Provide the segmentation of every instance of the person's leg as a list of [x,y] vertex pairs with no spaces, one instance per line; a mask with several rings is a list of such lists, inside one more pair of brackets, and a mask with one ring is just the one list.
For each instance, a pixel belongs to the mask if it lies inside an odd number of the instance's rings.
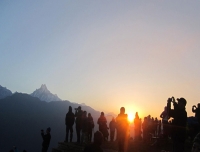
[[113,141],[114,137],[114,131],[110,131],[110,140]]
[[92,129],[90,127],[88,130],[88,141],[91,142],[92,138]]
[[65,142],[68,142],[68,140],[69,128],[70,127],[66,126],[66,133]]
[[77,125],[76,128],[77,138],[77,142],[80,143],[80,126]]
[[73,126],[70,126],[69,131],[70,129],[70,142],[72,142],[73,136]]

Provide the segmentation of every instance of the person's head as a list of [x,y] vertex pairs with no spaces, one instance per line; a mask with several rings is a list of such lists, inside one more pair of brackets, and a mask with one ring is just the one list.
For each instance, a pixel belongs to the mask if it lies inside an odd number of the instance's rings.
[[200,108],[200,103],[199,104],[198,102],[197,107]]
[[46,132],[47,134],[51,132],[51,128],[49,126],[46,130]]
[[81,111],[81,106],[79,106],[78,109],[78,111]]
[[83,116],[87,117],[85,116],[87,116],[87,112],[85,110],[83,113]]
[[192,152],[200,152],[200,131],[196,136],[193,141]]
[[101,112],[101,116],[104,116],[104,112]]
[[125,108],[123,107],[120,108],[120,113],[123,114],[125,113]]
[[91,113],[88,113],[88,117],[91,117]]
[[100,146],[102,144],[103,140],[103,136],[101,132],[100,131],[96,131],[94,134],[94,144],[96,144]]
[[73,107],[69,106],[69,112],[72,112],[72,108]]
[[184,109],[187,103],[187,102],[184,98],[180,97],[182,98],[177,98],[178,103],[178,107],[182,109]]
[[115,121],[115,119],[116,118],[112,117],[111,121]]

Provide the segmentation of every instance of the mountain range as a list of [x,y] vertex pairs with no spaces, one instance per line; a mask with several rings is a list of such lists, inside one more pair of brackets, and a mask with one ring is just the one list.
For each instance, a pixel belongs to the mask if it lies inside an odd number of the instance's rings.
[[[44,84],[42,84],[40,88],[35,90],[34,92],[30,94],[31,96],[39,98],[42,101],[50,102],[53,101],[63,101],[55,94],[53,94],[48,90],[46,85]],[[2,99],[8,96],[11,96],[13,93],[5,87],[2,87],[0,84],[0,99]]]
[[[39,93],[41,92],[45,93],[50,94],[46,86],[47,85],[42,85],[40,89],[36,89],[35,97],[31,94],[17,93],[12,94],[12,92],[7,90],[8,93],[6,97],[0,99],[0,152],[9,151],[14,146],[18,147],[19,152],[25,149],[29,152],[36,152],[41,151],[42,138],[40,134],[40,130],[43,129],[45,130],[47,127],[51,127],[51,134],[52,138],[50,143],[49,152],[53,148],[57,147],[57,142],[64,141],[65,137],[65,116],[68,111],[69,106],[73,107],[73,111],[75,114],[74,108],[81,106],[83,110],[88,112],[86,113],[91,113],[94,120],[95,126],[94,131],[98,130],[97,120],[100,116],[100,112],[84,104],[79,104],[68,101],[55,101],[47,102],[43,99],[47,99]],[[74,127],[73,141],[76,142],[76,135],[75,124]],[[107,119],[108,123],[112,118],[109,113]],[[2,86],[2,92],[5,92],[6,88]],[[43,101],[39,98],[42,97]]]
[[[72,106],[74,113],[74,109],[81,105],[72,103],[68,101],[60,101],[48,102],[42,101],[35,97],[30,96],[29,94],[16,93],[12,95],[0,100],[0,151],[9,151],[13,146],[17,146],[19,151],[23,151],[24,148],[29,152],[36,152],[41,151],[42,138],[40,134],[40,130],[42,129],[46,130],[47,127],[51,127],[51,132],[52,140],[51,138],[50,149],[57,146],[57,142],[64,141],[65,137],[65,116],[68,111],[69,106]],[[88,106],[82,106],[81,104],[82,110],[86,111],[92,114],[95,124],[95,130],[99,129],[96,123],[99,116],[100,116],[100,112],[95,110]],[[76,141],[76,132],[74,127],[74,134],[73,141]]]

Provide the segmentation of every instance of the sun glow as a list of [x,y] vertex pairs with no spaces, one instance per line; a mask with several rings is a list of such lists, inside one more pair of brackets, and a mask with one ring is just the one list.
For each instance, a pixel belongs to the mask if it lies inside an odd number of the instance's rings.
[[132,113],[128,113],[128,118],[129,122],[133,122],[134,116],[134,114]]

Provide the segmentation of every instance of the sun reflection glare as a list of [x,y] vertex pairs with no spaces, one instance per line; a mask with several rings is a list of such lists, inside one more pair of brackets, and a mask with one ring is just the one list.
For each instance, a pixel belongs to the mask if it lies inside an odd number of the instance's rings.
[[134,115],[131,111],[131,114],[129,111],[128,116],[128,118],[129,122],[133,122],[134,116]]

